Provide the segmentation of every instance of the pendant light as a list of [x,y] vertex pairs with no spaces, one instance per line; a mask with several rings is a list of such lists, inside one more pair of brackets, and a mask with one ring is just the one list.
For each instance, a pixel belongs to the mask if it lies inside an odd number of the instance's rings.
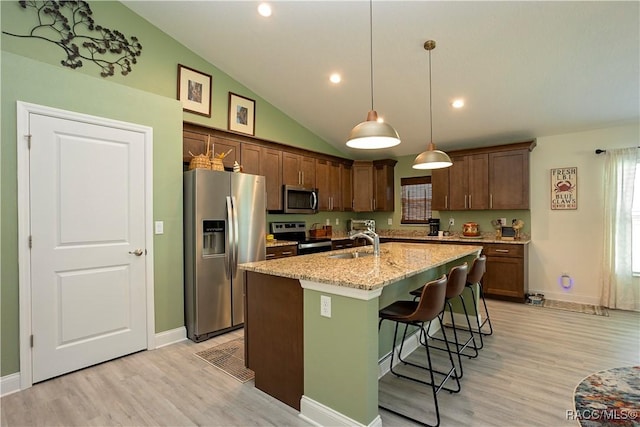
[[437,169],[449,167],[453,164],[448,155],[444,152],[436,149],[433,139],[432,99],[431,70],[431,52],[436,46],[436,42],[432,40],[429,40],[424,43],[424,49],[429,52],[429,106],[430,128],[430,141],[426,150],[417,156],[412,167],[415,169]]
[[379,122],[377,113],[374,109],[373,60],[372,13],[372,0],[370,0],[370,73],[371,99],[371,110],[368,112],[366,121],[362,122],[354,127],[351,131],[346,146],[358,149],[377,149],[393,147],[401,143],[400,138],[396,130],[390,125],[383,122]]

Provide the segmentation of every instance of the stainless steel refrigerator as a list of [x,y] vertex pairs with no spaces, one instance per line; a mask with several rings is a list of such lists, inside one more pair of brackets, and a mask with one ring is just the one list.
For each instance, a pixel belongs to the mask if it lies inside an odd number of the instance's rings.
[[196,169],[184,173],[185,313],[188,339],[198,342],[243,325],[244,319],[244,273],[237,268],[238,263],[265,260],[266,206],[265,177],[247,174]]

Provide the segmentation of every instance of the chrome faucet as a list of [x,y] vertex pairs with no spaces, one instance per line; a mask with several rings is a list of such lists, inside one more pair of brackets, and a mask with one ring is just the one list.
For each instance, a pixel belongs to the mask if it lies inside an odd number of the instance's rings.
[[357,238],[364,238],[372,244],[374,248],[373,252],[374,256],[380,256],[380,242],[379,235],[372,230],[364,230],[364,231],[353,233],[349,236],[351,240],[355,240]]

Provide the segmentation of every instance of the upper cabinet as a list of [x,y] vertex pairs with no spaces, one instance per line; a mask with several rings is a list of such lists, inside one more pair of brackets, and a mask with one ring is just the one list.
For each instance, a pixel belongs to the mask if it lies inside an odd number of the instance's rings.
[[265,176],[267,199],[267,210],[277,214],[283,210],[283,185],[290,185],[308,188],[319,188],[320,211],[333,211],[352,210],[352,160],[310,151],[256,138],[185,122],[183,126],[183,162],[185,170],[193,155],[205,154],[208,140],[214,153],[228,153],[223,162],[226,170],[231,171],[236,160],[242,167],[243,172]]
[[318,206],[320,211],[339,211],[343,210],[342,204],[341,177],[341,164],[337,162],[324,159],[316,159],[316,186],[318,190]]
[[489,154],[489,180],[490,204],[492,209],[529,209],[530,205],[530,201],[529,190],[530,186],[529,177],[529,149],[520,149],[518,150],[498,152]]
[[466,210],[470,209],[481,210],[489,209],[488,168],[488,154],[471,154],[473,155],[455,156],[451,156],[453,164],[449,169],[449,198],[450,210]]
[[267,210],[282,210],[282,151],[252,144],[242,143],[241,153],[243,172],[253,174],[265,176],[265,183],[267,195],[266,204]]
[[193,156],[207,153],[207,144],[209,144],[209,148],[212,154],[224,153],[228,153],[223,160],[223,164],[225,168],[232,169],[234,162],[240,160],[240,142],[227,139],[217,136],[189,130],[183,130],[183,163],[189,163]]
[[283,169],[282,180],[284,185],[291,185],[309,188],[316,188],[316,176],[315,158],[305,155],[283,151],[282,155]]
[[358,212],[387,211],[394,211],[394,169],[396,160],[386,159],[385,160],[369,161],[354,161],[352,174],[353,180],[353,211]]
[[449,168],[432,171],[432,210],[439,210],[529,209],[529,153],[535,146],[535,140],[527,142],[469,150],[463,150],[449,153],[454,164]]

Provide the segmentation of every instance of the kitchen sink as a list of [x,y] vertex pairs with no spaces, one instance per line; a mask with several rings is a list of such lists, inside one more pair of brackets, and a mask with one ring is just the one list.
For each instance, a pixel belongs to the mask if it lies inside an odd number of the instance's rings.
[[338,259],[352,259],[365,257],[373,255],[373,253],[371,252],[349,252],[347,253],[341,253],[327,256],[329,257],[327,258]]

